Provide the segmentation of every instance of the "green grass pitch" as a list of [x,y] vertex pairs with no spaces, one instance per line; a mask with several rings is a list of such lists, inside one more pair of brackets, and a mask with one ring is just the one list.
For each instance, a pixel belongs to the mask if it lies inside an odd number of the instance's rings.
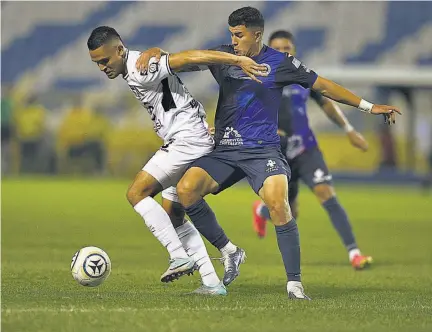
[[[313,302],[291,301],[287,299],[284,271],[273,228],[269,226],[269,236],[262,240],[257,239],[251,228],[251,205],[256,196],[248,187],[238,186],[208,200],[232,241],[246,249],[248,257],[239,277],[230,287],[228,297],[208,298],[184,294],[198,287],[200,282],[197,274],[167,285],[160,283],[159,278],[168,265],[167,253],[152,236],[138,215],[128,206],[125,196],[128,182],[118,180],[64,180],[42,179],[3,180],[2,186],[2,331],[57,331],[332,331],[432,331],[432,198],[422,195],[416,188],[353,186],[337,186],[338,196],[351,217],[359,245],[365,253],[373,255],[375,263],[372,269],[360,272],[353,271],[347,261],[347,255],[329,220],[313,196],[306,189],[301,192],[299,225],[301,237],[303,282]],[[72,256],[80,248],[88,245],[101,246],[110,256],[113,268],[111,275],[103,285],[94,289],[82,287],[73,280],[69,269]],[[207,246],[212,257],[218,256],[216,250]],[[215,261],[217,272],[222,276],[222,266]]]

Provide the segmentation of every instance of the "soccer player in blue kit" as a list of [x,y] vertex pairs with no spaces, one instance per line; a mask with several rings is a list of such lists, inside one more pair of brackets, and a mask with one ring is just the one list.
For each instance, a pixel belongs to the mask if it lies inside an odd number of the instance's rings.
[[[365,151],[368,147],[367,143],[361,135],[355,131],[336,104],[316,92],[304,88],[298,84],[284,87],[282,100],[279,110],[279,124],[278,129],[281,141],[281,150],[286,157],[292,173],[289,185],[288,199],[294,218],[298,221],[298,204],[297,199],[300,179],[312,190],[328,214],[346,249],[352,266],[357,270],[364,269],[372,263],[372,257],[362,254],[358,248],[352,228],[345,210],[337,200],[328,169],[308,120],[306,103],[309,97],[317,102],[330,119],[346,131],[351,144]],[[279,51],[295,55],[294,39],[291,33],[283,30],[272,32],[269,38],[269,46]],[[269,209],[259,200],[254,203],[252,208],[254,227],[259,237],[265,237],[267,220],[271,218]]]
[[[231,250],[233,255],[237,255],[237,259],[231,261],[231,271],[236,274],[244,257],[244,251],[232,244],[218,223],[213,212],[203,198],[210,193],[216,194],[228,188],[242,179],[246,178],[254,191],[259,195],[269,209],[272,222],[275,226],[278,244],[282,257],[288,279],[287,290],[289,298],[307,300],[311,299],[305,294],[301,281],[299,232],[288,203],[288,179],[290,175],[290,169],[280,149],[280,140],[277,133],[278,125],[278,111],[282,96],[283,87],[292,84],[298,84],[306,88],[310,88],[333,100],[358,108],[362,111],[373,114],[384,114],[387,123],[394,123],[396,113],[401,113],[396,107],[384,105],[373,105],[333,82],[319,76],[291,55],[279,52],[263,44],[264,19],[259,10],[251,7],[245,7],[234,11],[229,17],[228,22],[233,44],[218,47],[217,50],[250,57],[260,64],[265,64],[268,69],[266,77],[260,77],[261,83],[252,80],[235,67],[222,65],[207,66],[220,87],[215,120],[215,150],[194,162],[177,185],[177,194],[186,212],[201,234],[218,249],[224,248]],[[137,61],[137,70],[145,70],[149,56],[145,51],[142,55],[144,62]]]

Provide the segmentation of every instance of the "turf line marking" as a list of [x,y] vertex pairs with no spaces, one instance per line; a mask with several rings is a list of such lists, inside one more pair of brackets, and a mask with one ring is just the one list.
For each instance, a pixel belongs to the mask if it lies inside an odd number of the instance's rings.
[[[277,310],[281,308],[275,306],[263,307],[249,307],[244,306],[226,307],[214,307],[204,306],[202,307],[180,308],[167,307],[151,308],[132,308],[128,307],[122,308],[106,308],[102,307],[98,308],[59,308],[57,309],[45,307],[29,308],[14,308],[2,309],[3,314],[35,313],[87,313],[104,312],[113,313],[148,312],[185,312],[196,311],[198,312],[207,311],[211,312],[220,311],[246,310],[251,311],[260,311]],[[399,310],[413,309],[414,308],[419,309],[432,310],[432,306],[426,306],[420,305],[416,306],[410,305],[406,305],[408,306],[388,307],[388,309]]]

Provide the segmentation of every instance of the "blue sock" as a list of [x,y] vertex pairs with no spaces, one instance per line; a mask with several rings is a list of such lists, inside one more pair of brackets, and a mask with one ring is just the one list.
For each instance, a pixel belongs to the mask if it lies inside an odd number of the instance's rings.
[[348,217],[345,211],[338,201],[336,197],[333,197],[328,200],[322,204],[326,210],[329,216],[334,227],[338,233],[348,251],[352,249],[356,249],[357,245],[355,239],[350,222],[349,223]]
[[229,240],[223,230],[220,226],[217,221],[214,213],[204,199],[200,199],[200,200],[189,207],[184,209],[187,215],[188,215],[195,226],[200,233],[213,245],[219,250],[223,248],[227,243],[228,245]]
[[300,247],[298,227],[294,218],[286,224],[281,226],[275,226],[277,238],[279,249],[281,253],[285,268],[287,276],[289,281],[301,281],[300,258]]
[[262,204],[262,205],[259,211],[259,215],[264,218],[268,220],[271,220],[271,218],[269,210],[266,205]]

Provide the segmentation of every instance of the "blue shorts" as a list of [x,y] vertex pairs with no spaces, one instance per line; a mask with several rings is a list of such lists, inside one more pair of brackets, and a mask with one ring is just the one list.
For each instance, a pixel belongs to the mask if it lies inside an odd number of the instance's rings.
[[190,167],[198,167],[204,170],[219,184],[219,188],[216,194],[230,187],[245,177],[254,191],[258,193],[267,177],[281,174],[285,175],[289,178],[291,174],[288,164],[285,158],[282,154],[279,146],[270,146],[267,147],[235,149],[231,149],[216,147],[211,153],[200,158],[191,164]]
[[332,176],[329,172],[328,168],[321,152],[317,146],[306,150],[296,157],[288,161],[292,174],[291,180],[289,184],[289,191],[288,195],[290,204],[297,199],[298,193],[299,180],[301,180],[311,189],[320,184],[332,184]]

